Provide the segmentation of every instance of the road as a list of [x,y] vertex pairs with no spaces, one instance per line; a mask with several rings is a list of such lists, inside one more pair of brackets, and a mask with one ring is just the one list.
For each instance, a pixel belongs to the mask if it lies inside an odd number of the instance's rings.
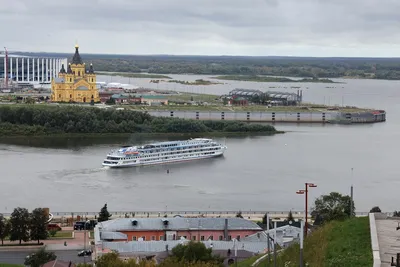
[[[0,263],[19,264],[24,264],[25,257],[34,251],[31,250],[26,250],[20,251],[22,250],[16,250],[12,251],[8,250],[7,251],[3,250],[4,251],[0,251]],[[67,261],[71,261],[75,263],[82,263],[84,262],[84,258],[82,257],[78,257],[77,254],[80,251],[72,250],[60,250],[58,251],[54,251],[54,252],[59,260]],[[91,261],[91,257],[86,257],[86,263],[87,262]]]

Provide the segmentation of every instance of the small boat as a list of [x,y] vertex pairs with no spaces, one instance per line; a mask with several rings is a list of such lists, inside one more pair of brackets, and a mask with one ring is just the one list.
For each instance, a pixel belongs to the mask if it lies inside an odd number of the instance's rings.
[[188,139],[190,140],[164,142],[148,144],[140,146],[125,146],[110,152],[104,160],[102,165],[112,168],[130,167],[139,166],[163,164],[197,160],[215,157],[222,156],[227,148],[227,146],[218,143],[211,139],[201,138]]

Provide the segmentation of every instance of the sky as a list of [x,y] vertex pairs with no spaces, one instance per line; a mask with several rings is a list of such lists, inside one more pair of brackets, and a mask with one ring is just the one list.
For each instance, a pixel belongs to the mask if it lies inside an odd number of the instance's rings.
[[122,54],[222,55],[276,56],[375,57],[400,57],[400,0],[0,0],[0,47],[5,46],[11,51],[50,52],[73,52],[75,43],[79,44],[81,53]]

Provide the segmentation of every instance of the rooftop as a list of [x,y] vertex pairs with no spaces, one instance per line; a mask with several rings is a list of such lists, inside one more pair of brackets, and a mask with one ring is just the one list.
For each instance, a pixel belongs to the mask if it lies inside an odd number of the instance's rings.
[[[102,222],[100,225],[103,231],[109,232],[116,231],[160,230],[168,229],[169,230],[224,230],[225,224],[225,218],[185,218],[177,217],[175,218],[136,218],[123,218]],[[262,230],[257,224],[249,220],[238,218],[227,218],[229,230]],[[135,226],[132,221],[137,221]],[[167,224],[163,223],[167,220]]]
[[168,98],[162,95],[142,95],[139,97],[146,99],[166,99]]

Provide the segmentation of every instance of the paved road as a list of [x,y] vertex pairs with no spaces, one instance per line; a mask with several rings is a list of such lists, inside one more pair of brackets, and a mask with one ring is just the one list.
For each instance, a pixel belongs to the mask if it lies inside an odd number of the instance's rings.
[[[0,251],[0,263],[19,264],[23,264],[26,256],[33,252],[29,250],[25,250],[27,251]],[[83,263],[84,261],[83,257],[78,257],[77,255],[78,251],[72,250],[66,250],[62,251],[54,251],[54,252],[59,260],[67,261],[71,261],[77,263]],[[86,258],[86,262],[92,261],[91,260],[91,258]]]

